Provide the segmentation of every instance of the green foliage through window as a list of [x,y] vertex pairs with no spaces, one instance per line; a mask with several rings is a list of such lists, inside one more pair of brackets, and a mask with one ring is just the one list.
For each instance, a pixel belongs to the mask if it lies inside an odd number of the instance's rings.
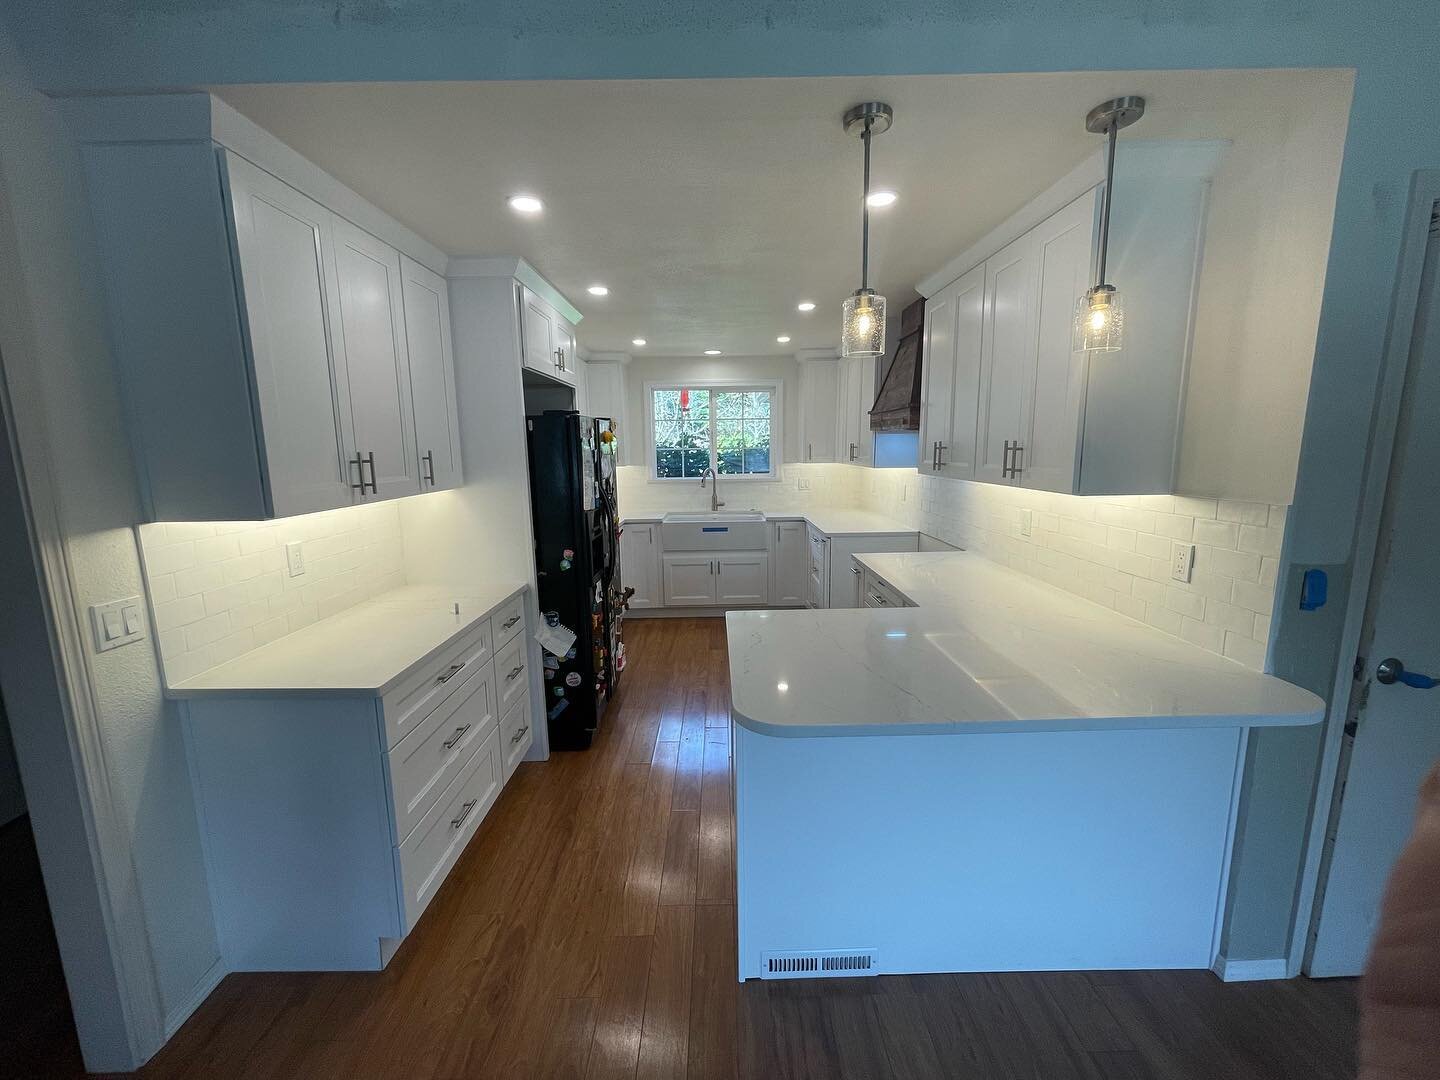
[[655,389],[652,393],[656,477],[665,478],[699,478],[707,467],[713,467],[721,475],[772,475],[774,467],[771,453],[773,389],[739,389],[714,387],[681,389]]

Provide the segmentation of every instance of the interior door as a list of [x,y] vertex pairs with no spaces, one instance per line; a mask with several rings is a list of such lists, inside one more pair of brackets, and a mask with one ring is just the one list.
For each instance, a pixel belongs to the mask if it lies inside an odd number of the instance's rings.
[[919,471],[937,475],[942,473],[942,455],[952,452],[951,429],[955,371],[954,315],[957,281],[941,290],[928,300],[926,304],[922,370],[922,394]]
[[1422,303],[1417,321],[1382,518],[1361,649],[1367,663],[1350,708],[1354,731],[1342,756],[1343,794],[1332,822],[1327,866],[1307,971],[1316,977],[1360,974],[1376,925],[1385,881],[1411,829],[1420,782],[1440,754],[1440,687],[1425,690],[1398,680],[1387,684],[1377,677],[1379,664],[1388,658],[1398,658],[1407,673],[1440,678],[1440,644],[1434,612],[1440,607],[1440,503],[1435,486],[1440,472],[1440,440],[1434,436],[1434,418],[1440,415],[1440,273],[1436,273],[1440,236],[1432,233],[1422,285]]
[[271,512],[276,518],[348,505],[354,500],[351,425],[346,365],[335,310],[338,293],[331,241],[333,217],[323,207],[241,158],[225,151],[221,157],[229,199],[258,409]]
[[1088,358],[1085,352],[1072,350],[1072,328],[1076,301],[1091,284],[1096,230],[1096,194],[1091,192],[1070,204],[1035,229],[1037,275],[1035,297],[1037,331],[1033,389],[1022,399],[1030,406],[1023,422],[1022,485],[1065,493],[1078,492]]
[[336,218],[334,245],[339,286],[340,310],[355,448],[365,465],[368,486],[363,495],[369,499],[384,499],[416,494],[421,490],[404,322],[402,279],[399,252],[349,223]]
[[[1028,233],[997,253],[985,265],[985,312],[977,419],[975,479],[997,483],[1016,483],[1006,468],[1016,453],[1005,445],[1019,443],[1026,411],[1026,395],[1032,384],[1036,341],[1033,301],[1035,277],[1035,234]],[[1025,463],[1021,448],[1020,464]]]
[[444,278],[402,254],[401,259],[406,341],[415,421],[415,437],[423,490],[439,490],[459,486],[462,474],[447,284]]

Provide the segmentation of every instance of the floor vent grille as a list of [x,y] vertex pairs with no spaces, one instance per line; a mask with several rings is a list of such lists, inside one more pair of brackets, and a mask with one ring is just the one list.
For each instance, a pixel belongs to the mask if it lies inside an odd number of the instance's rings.
[[878,974],[878,957],[875,949],[779,952],[762,952],[762,979],[849,977]]

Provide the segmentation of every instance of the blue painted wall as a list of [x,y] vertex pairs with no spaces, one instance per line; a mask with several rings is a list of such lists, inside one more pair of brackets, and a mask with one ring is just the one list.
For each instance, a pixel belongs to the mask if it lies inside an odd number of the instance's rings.
[[[1390,0],[1361,4],[1336,0],[966,0],[830,0],[716,2],[659,0],[463,3],[451,0],[112,0],[103,7],[60,0],[9,0],[3,13],[41,88],[56,90],[177,88],[235,82],[832,75],[1243,67],[1353,67],[1358,78],[1341,180],[1290,544],[1295,563],[1332,565],[1334,582],[1347,581],[1362,471],[1411,172],[1440,165],[1440,9],[1434,0]],[[1284,955],[1293,898],[1280,884],[1296,876],[1319,743],[1318,729],[1306,737],[1253,740],[1246,796],[1248,814],[1229,929],[1232,958],[1260,958]],[[1308,619],[1287,603],[1278,624],[1277,655],[1334,657],[1335,621]],[[1330,610],[1344,605],[1338,587]]]

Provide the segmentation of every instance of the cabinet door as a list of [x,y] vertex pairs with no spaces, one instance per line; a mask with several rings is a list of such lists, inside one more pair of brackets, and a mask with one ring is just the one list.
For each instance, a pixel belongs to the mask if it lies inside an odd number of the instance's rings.
[[444,278],[402,254],[401,259],[406,339],[414,413],[415,435],[422,490],[437,490],[460,486],[462,475],[447,285]]
[[856,463],[868,466],[874,463],[873,434],[870,427],[869,411],[874,404],[876,392],[876,361],[872,358],[860,358],[857,362],[859,395],[856,412],[857,432],[856,436],[857,448]]
[[833,462],[841,459],[837,455],[837,416],[839,404],[839,362],[830,360],[803,361],[801,381],[801,459],[807,462]]
[[716,560],[717,601],[723,605],[743,605],[750,606],[767,604],[769,597],[769,584],[768,555],[764,553],[753,553],[745,554],[727,553],[718,556]]
[[717,603],[717,587],[715,559],[711,557],[691,555],[664,555],[663,560],[663,594],[666,607],[712,606]]
[[399,252],[345,221],[336,218],[334,240],[339,287],[340,311],[355,449],[365,463],[369,486],[363,494],[366,499],[383,499],[415,494],[421,490],[404,323],[403,291]]
[[1037,330],[1037,350],[1032,393],[1027,396],[1029,408],[1025,419],[1020,481],[1024,486],[1068,493],[1077,491],[1089,357],[1082,351],[1071,351],[1073,315],[1076,301],[1093,282],[1091,277],[1096,225],[1096,197],[1093,191],[1065,208],[1035,229],[1037,274],[1035,299]]
[[555,361],[555,366],[552,372],[553,377],[575,386],[577,379],[577,372],[580,362],[576,352],[576,341],[574,327],[557,315],[552,317],[551,328],[551,353]]
[[940,475],[942,454],[953,453],[951,430],[955,369],[954,312],[958,281],[946,287],[927,300],[924,316],[925,324],[922,352],[922,391],[919,472]]
[[[1000,483],[1015,483],[1014,477],[1004,475],[1005,465],[1014,452],[1007,452],[1004,444],[1020,442],[1028,389],[1032,386],[1036,342],[1033,309],[1035,271],[1034,234],[1026,234],[995,255],[985,265],[985,308],[976,435],[975,479]],[[1024,464],[1022,448],[1020,464]]]
[[862,362],[861,358],[853,357],[839,361],[840,383],[837,394],[840,410],[840,419],[838,430],[840,438],[839,460],[849,463],[858,462],[860,452],[859,435],[860,366]]
[[622,585],[635,590],[629,602],[631,609],[652,608],[662,606],[659,565],[658,526],[653,523],[628,523],[623,526],[620,542]]
[[522,365],[551,377],[556,374],[556,362],[552,342],[555,335],[554,327],[555,317],[549,305],[524,286],[518,286],[521,309],[522,341]]
[[809,557],[805,523],[801,521],[777,521],[772,524],[772,578],[771,603],[777,606],[802,606],[807,603],[808,591]]
[[976,469],[975,451],[985,319],[985,265],[967,273],[955,283],[950,302],[950,317],[947,334],[950,349],[951,399],[949,410],[949,438],[939,455],[940,475],[960,479],[974,478]]
[[334,219],[323,207],[241,158],[227,152],[222,155],[250,350],[270,510],[277,518],[348,505],[355,500],[352,433],[346,365],[336,312],[338,292],[331,236]]

